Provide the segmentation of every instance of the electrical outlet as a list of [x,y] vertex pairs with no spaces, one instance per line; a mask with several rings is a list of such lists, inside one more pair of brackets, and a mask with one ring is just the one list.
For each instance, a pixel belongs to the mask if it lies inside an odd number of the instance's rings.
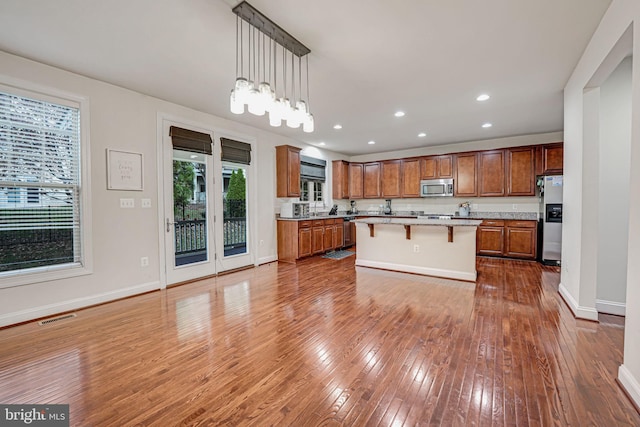
[[149,265],[149,258],[147,257],[141,257],[140,260],[140,266],[143,267],[148,267]]
[[121,198],[120,201],[120,208],[133,208],[135,207],[135,203],[133,198]]
[[417,244],[413,246],[413,252],[415,253],[419,253],[420,249],[419,244],[418,246]]
[[513,204],[512,206],[513,210],[517,210],[518,209],[518,205],[517,204]]
[[141,207],[144,208],[151,208],[152,206],[151,199],[146,198],[142,198],[144,199],[141,199]]
[[475,210],[479,209],[478,208],[478,204],[477,203],[473,203],[472,205],[472,209]]

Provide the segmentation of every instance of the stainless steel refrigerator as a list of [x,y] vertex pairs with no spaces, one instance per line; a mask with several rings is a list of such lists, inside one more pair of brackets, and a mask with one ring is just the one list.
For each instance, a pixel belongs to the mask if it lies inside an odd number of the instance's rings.
[[561,261],[562,235],[562,210],[563,188],[563,176],[558,175],[552,176],[543,176],[539,182],[539,186],[541,195],[540,212],[540,216],[542,223],[542,238],[540,256],[540,260],[545,264],[556,265],[560,265]]

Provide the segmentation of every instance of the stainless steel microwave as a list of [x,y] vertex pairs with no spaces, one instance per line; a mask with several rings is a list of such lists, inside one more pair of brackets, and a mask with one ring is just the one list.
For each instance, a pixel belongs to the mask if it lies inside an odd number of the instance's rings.
[[452,197],[454,193],[453,179],[433,179],[429,180],[420,180],[420,193],[421,197]]

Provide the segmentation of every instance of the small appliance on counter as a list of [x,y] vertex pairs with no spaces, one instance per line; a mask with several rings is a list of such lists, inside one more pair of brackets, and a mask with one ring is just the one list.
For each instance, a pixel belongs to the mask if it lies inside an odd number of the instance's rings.
[[349,209],[347,213],[350,214],[357,214],[358,212],[358,210],[356,206],[356,202],[355,200],[351,200],[350,203],[351,208]]
[[387,215],[391,215],[392,213],[391,203],[391,199],[387,199],[386,198],[385,203],[383,210],[383,214]]
[[338,207],[337,203],[336,205],[335,203],[329,212],[328,215],[334,216],[332,215],[337,215]]
[[309,202],[289,202],[282,204],[280,213],[280,217],[285,218],[310,218]]

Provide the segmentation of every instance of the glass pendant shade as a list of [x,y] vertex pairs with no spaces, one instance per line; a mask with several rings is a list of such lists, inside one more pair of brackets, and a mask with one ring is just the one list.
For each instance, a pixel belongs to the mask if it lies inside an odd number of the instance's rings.
[[304,123],[307,118],[308,112],[307,106],[305,101],[303,100],[299,100],[296,104],[295,113],[297,117],[297,121],[301,122],[299,123]]
[[270,125],[274,127],[277,127],[281,126],[282,122],[282,118],[280,112],[278,111],[278,107],[275,103],[269,112],[269,121]]
[[255,88],[250,91],[249,95],[248,104],[248,111],[252,114],[259,116],[265,115],[265,110],[264,105],[261,99],[260,92]]
[[236,80],[233,92],[237,102],[238,102],[244,105],[247,104],[248,96],[250,88],[250,82],[246,79],[242,77],[236,78]]
[[303,131],[307,133],[310,133],[314,131],[314,119],[312,114],[308,113],[306,119],[303,123]]
[[240,102],[236,93],[235,89],[231,91],[230,100],[230,111],[234,114],[243,114],[244,112],[244,103]]
[[275,98],[275,93],[267,82],[261,82],[258,87],[259,92],[262,104],[264,107],[265,111],[270,112],[273,107],[274,102]]

